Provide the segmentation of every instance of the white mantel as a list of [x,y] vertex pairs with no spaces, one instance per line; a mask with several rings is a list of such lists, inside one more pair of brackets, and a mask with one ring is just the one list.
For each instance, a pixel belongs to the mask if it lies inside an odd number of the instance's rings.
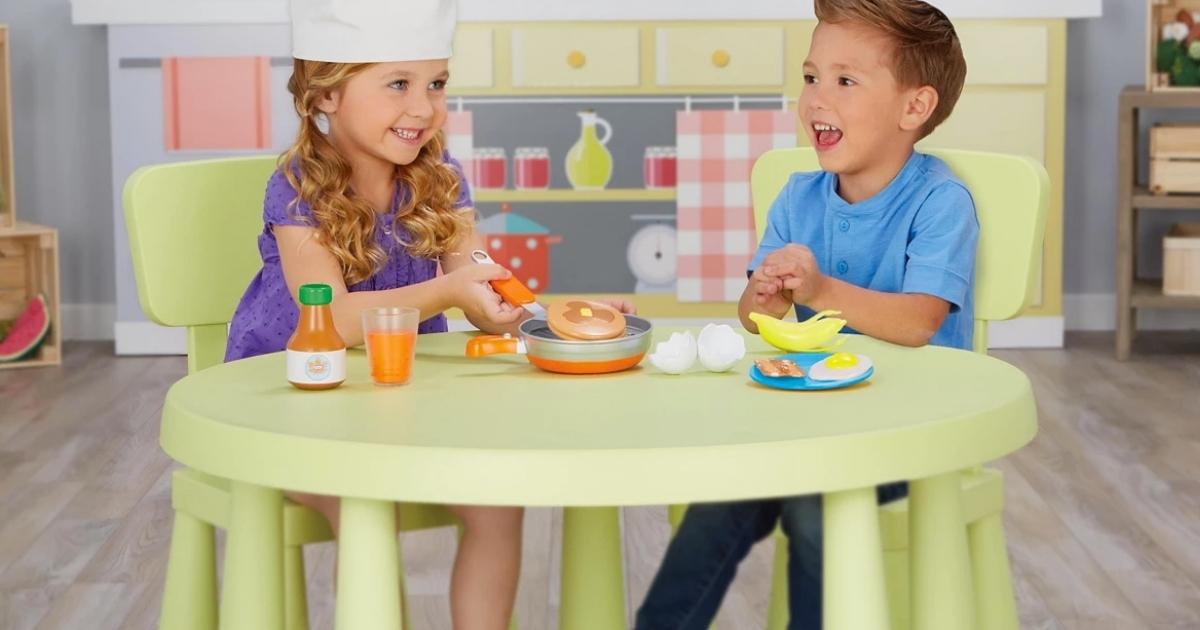
[[[467,22],[624,20],[776,20],[813,18],[811,3],[804,0],[751,0],[740,2],[720,0],[460,0],[460,20]],[[288,0],[71,0],[73,22],[77,24],[230,24],[283,23],[288,21]],[[1099,17],[1102,0],[932,0],[951,17],[960,19],[1051,18],[1074,18]]]

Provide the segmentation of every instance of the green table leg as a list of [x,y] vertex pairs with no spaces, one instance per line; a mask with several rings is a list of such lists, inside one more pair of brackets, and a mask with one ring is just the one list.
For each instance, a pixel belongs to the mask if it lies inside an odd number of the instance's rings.
[[824,523],[824,561],[823,624],[825,628],[840,630],[887,630],[889,626],[882,549],[876,494],[874,487],[826,494],[823,499]]
[[627,626],[625,616],[625,598],[622,562],[619,508],[564,508],[560,617],[559,630],[624,630]]
[[341,527],[338,554],[337,597],[335,618],[337,630],[400,630],[402,626],[400,596],[399,556],[394,506],[392,502],[349,498],[341,498]]
[[285,581],[285,624],[286,630],[309,630],[307,614],[308,612],[303,547],[299,545],[285,546],[284,555]]
[[231,482],[231,512],[226,544],[225,567],[220,614],[222,630],[284,630],[283,496],[281,491],[239,482]]
[[1015,603],[1001,513],[994,513],[984,517],[969,526],[968,532],[971,554],[971,566],[973,571],[977,630],[1017,630],[1020,625]]
[[972,580],[966,530],[961,502],[960,473],[954,472],[910,482],[910,530],[911,576],[910,581],[912,626],[913,630],[968,630],[974,627]]
[[788,584],[788,571],[789,555],[788,551],[789,539],[777,529],[772,536],[775,545],[772,575],[772,583],[769,602],[768,616],[766,630],[786,630],[790,619]]

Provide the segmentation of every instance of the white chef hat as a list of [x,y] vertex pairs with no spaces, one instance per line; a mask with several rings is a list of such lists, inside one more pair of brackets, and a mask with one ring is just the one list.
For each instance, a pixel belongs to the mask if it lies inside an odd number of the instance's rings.
[[406,61],[450,58],[457,15],[457,0],[291,0],[291,12],[293,57],[306,60],[351,63]]

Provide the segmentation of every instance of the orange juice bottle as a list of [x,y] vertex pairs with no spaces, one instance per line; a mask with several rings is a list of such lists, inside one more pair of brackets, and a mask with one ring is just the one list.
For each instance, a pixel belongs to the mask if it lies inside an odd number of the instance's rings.
[[332,288],[325,284],[305,284],[299,288],[300,315],[295,332],[287,343],[287,378],[295,387],[306,390],[321,390],[335,388],[344,382],[346,375],[346,344],[335,328],[331,308]]

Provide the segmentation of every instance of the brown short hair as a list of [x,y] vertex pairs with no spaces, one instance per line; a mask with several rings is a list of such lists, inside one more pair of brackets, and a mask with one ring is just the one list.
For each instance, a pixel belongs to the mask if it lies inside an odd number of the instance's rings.
[[837,23],[857,23],[878,30],[896,45],[891,61],[891,69],[898,83],[905,87],[931,86],[938,92],[938,105],[922,129],[921,137],[927,136],[950,115],[961,93],[966,74],[966,64],[958,37],[952,24],[942,11],[921,0],[815,0],[815,15],[820,22]]

